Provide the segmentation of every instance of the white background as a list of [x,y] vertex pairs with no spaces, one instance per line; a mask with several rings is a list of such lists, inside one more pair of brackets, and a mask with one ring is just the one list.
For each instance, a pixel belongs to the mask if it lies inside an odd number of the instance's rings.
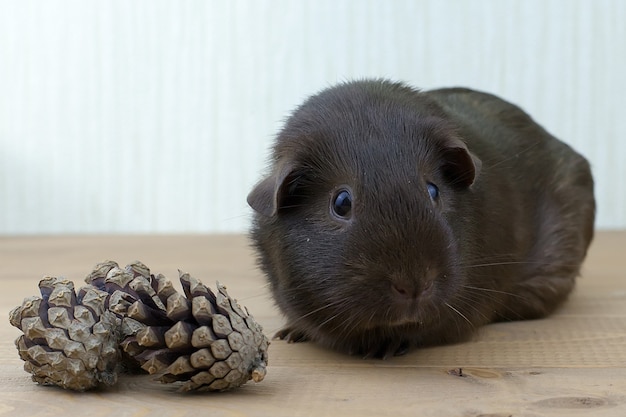
[[597,225],[602,228],[626,228],[626,98],[626,0],[490,0],[374,1],[358,0],[88,1],[0,1],[0,234],[241,232],[247,229],[251,215],[244,198],[263,170],[271,141],[285,116],[308,95],[339,81],[372,76],[403,80],[421,88],[462,85],[492,92],[524,107],[538,122],[591,159],[595,176],[598,208]]

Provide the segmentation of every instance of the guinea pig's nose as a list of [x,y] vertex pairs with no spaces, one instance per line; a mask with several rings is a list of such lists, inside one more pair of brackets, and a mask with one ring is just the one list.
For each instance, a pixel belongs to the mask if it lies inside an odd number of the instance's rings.
[[405,300],[408,300],[416,298],[418,294],[416,290],[410,286],[402,283],[392,283],[392,291],[395,297]]
[[433,279],[424,279],[421,283],[417,284],[408,282],[396,281],[392,283],[391,290],[393,294],[398,300],[409,301],[415,300],[420,297],[428,297],[432,291],[433,285]]

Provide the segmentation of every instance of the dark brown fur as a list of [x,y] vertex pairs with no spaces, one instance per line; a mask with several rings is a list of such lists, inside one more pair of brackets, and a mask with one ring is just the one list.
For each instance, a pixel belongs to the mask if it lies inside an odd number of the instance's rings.
[[[312,340],[331,348],[354,354],[379,357],[402,353],[411,348],[466,340],[479,326],[498,320],[542,318],[560,305],[571,292],[593,234],[594,211],[593,182],[587,161],[568,146],[553,137],[519,108],[492,95],[459,88],[420,92],[402,84],[379,80],[344,83],[311,97],[293,113],[278,136],[273,153],[271,171],[252,191],[247,199],[256,212],[251,235],[275,299],[289,323],[277,336],[293,341]],[[339,221],[330,214],[330,199],[338,186],[346,186],[353,191],[353,213],[350,221]],[[437,201],[431,201],[425,183],[434,182],[441,192]]]

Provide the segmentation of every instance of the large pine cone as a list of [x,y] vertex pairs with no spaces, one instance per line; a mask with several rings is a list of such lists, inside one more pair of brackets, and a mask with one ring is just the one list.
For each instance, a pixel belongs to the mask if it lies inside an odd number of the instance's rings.
[[257,383],[264,378],[266,370],[268,340],[253,317],[234,300],[229,297],[224,287],[217,283],[218,292],[214,293],[199,281],[185,273],[179,273],[184,295],[174,289],[171,282],[162,275],[151,275],[149,269],[140,262],[131,263],[123,271],[113,262],[107,262],[97,266],[93,273],[86,278],[86,282],[110,294],[109,309],[122,319],[121,328],[123,336],[121,346],[125,354],[137,361],[146,372],[160,375],[159,380],[166,383],[183,381],[180,390],[221,391],[240,386],[252,378]]
[[52,277],[46,277],[39,282],[40,296],[27,297],[21,305],[10,312],[10,323],[24,332],[15,342],[20,356],[25,362],[24,369],[31,374],[34,381],[44,385],[57,385],[67,389],[82,391],[94,388],[99,385],[113,385],[117,379],[117,367],[119,363],[118,334],[120,319],[107,310],[108,293],[91,286],[82,287],[76,295],[73,282]]

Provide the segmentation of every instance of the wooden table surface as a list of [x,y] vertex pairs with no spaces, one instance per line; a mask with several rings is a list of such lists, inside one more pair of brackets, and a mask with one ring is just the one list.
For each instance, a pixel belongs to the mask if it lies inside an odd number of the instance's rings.
[[43,275],[65,276],[79,285],[94,264],[111,258],[122,264],[138,259],[172,279],[181,268],[211,286],[216,279],[227,285],[230,294],[248,308],[270,336],[281,327],[282,318],[273,305],[246,238],[240,236],[0,237],[0,309],[5,316],[0,322],[0,416],[268,416],[461,416],[465,417],[544,416],[626,416],[626,283],[622,261],[626,256],[626,232],[602,232],[597,235],[575,292],[565,306],[547,320],[495,324],[485,327],[473,342],[425,349],[386,361],[357,359],[321,349],[309,343],[293,344],[273,340],[269,350],[270,366],[265,380],[257,384],[250,382],[242,388],[227,393],[180,394],[172,386],[155,383],[150,376],[123,376],[115,388],[98,392],[76,393],[36,385],[24,370],[13,341],[21,333],[8,323],[8,312],[25,297],[37,294],[37,283]]

